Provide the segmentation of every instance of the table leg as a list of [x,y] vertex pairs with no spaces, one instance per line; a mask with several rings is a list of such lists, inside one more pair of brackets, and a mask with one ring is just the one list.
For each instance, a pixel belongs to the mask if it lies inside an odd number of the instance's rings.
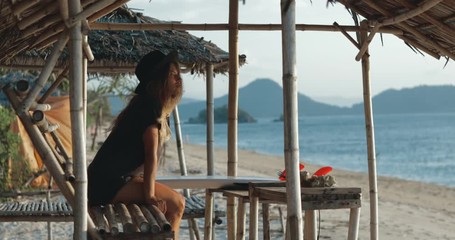
[[263,239],[266,240],[270,240],[270,221],[269,208],[270,204],[266,203],[263,203],[262,205],[263,215]]
[[246,219],[245,205],[246,203],[242,197],[238,198],[238,209],[237,227],[237,231],[236,240],[244,240],[245,238],[245,217]]
[[212,222],[213,216],[213,194],[210,190],[206,190],[206,198],[205,205],[206,203],[205,215],[204,234],[204,239],[207,240],[212,240],[212,230],[213,226]]
[[258,238],[258,210],[259,198],[255,196],[251,196],[253,197],[250,197],[250,217],[249,236],[249,240],[257,240]]
[[305,210],[305,214],[304,231],[304,240],[316,240],[317,238],[317,233],[316,235],[317,230],[316,225],[316,217],[315,210]]
[[357,240],[358,238],[359,223],[360,217],[360,208],[351,208],[350,210],[349,225],[348,236],[348,240]]

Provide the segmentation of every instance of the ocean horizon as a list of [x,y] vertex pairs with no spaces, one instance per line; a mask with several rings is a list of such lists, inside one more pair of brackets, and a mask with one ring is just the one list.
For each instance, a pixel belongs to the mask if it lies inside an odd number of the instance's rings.
[[[455,113],[439,113],[437,114],[400,114],[374,115],[374,121],[377,171],[379,176],[389,176],[403,179],[447,186],[455,188]],[[310,116],[299,119],[299,154],[301,162],[322,165],[332,166],[334,170],[339,169],[368,173],[368,168],[366,134],[363,115],[346,115],[344,116]],[[272,118],[260,118],[257,123],[238,124],[238,149],[255,151],[259,153],[284,157],[284,135],[282,122],[274,122]],[[184,143],[188,143],[202,145],[206,145],[206,125],[181,123],[181,128]],[[214,131],[214,147],[227,148],[227,124],[215,124]]]

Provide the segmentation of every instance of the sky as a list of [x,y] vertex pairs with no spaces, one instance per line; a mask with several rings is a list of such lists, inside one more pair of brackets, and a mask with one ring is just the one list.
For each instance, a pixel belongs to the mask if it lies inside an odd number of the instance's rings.
[[[296,31],[298,91],[318,101],[345,106],[361,101],[363,93],[361,63],[354,60],[359,50],[348,39],[339,32]],[[374,96],[388,89],[399,89],[425,85],[455,85],[455,64],[452,60],[444,67],[446,59],[438,60],[428,55],[422,55],[414,52],[401,40],[391,34],[382,34],[382,43],[380,34],[377,34],[370,45],[370,69],[371,91]],[[243,87],[258,78],[268,78],[275,81],[282,87],[281,31],[239,31],[239,54],[247,55],[247,64],[239,68],[239,88]],[[134,10],[141,12],[148,16],[167,21],[180,21],[184,23],[228,23],[229,0],[132,0],[126,5]],[[334,21],[341,25],[353,25],[352,18],[342,4],[326,5],[326,0],[296,0],[296,24],[321,24],[332,25]],[[239,23],[274,24],[281,24],[280,7],[280,0],[246,0],[245,4],[239,3]],[[185,98],[205,99],[206,90],[204,77],[184,74]],[[188,31],[192,34],[211,41],[221,48],[228,52],[228,31]],[[228,76],[217,75],[214,80],[214,98],[228,93]]]

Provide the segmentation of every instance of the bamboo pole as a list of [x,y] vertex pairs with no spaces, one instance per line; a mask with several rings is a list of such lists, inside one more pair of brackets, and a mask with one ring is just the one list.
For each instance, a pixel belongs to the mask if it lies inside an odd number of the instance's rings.
[[283,26],[282,36],[283,74],[283,92],[284,114],[284,144],[285,166],[287,173],[286,189],[288,214],[287,219],[290,229],[290,235],[292,240],[298,240],[303,239],[301,197],[300,185],[299,162],[299,146],[298,123],[297,80],[296,57],[295,15],[295,0],[281,0],[281,18]]
[[[87,232],[95,233],[95,228],[93,222],[88,219],[87,186],[87,177],[86,146],[83,106],[83,67],[81,22],[79,20],[69,31],[70,36],[69,49],[70,56],[69,60],[70,92],[70,101],[71,123],[72,140],[74,167],[75,175],[76,179],[75,184],[75,204],[73,209],[74,215],[74,239],[87,240]],[[70,17],[74,16],[81,11],[80,0],[70,0],[68,3]]]
[[[237,176],[238,154],[237,144],[238,138],[238,69],[239,65],[238,56],[238,0],[230,0],[229,3],[229,72],[228,119],[228,157],[227,172],[228,176]],[[234,197],[231,196],[227,198],[227,202],[228,240],[231,240],[235,238],[236,228],[236,202]]]
[[207,137],[206,135],[207,141],[207,175],[212,176],[214,175],[214,146],[213,148],[214,142],[214,110],[213,87],[213,64],[207,63],[206,68],[206,108],[207,116],[206,114],[207,120],[206,118],[207,126]]
[[95,2],[97,3],[92,4],[76,14],[70,17],[68,22],[69,26],[73,26],[74,25],[82,20],[86,19],[90,16],[96,13],[110,5],[116,2],[116,0],[102,0],[100,1]]
[[[182,139],[181,129],[179,116],[178,107],[177,105],[173,111],[174,126],[176,137],[176,141],[178,153],[180,169],[180,172],[182,176],[187,176],[187,170]],[[190,236],[191,239],[194,239],[195,229],[197,229],[197,222],[193,219],[195,218],[189,218],[188,221]],[[190,193],[189,189],[183,189],[183,193],[185,197],[190,197]]]
[[124,4],[128,2],[130,0],[116,0],[114,3],[108,6],[107,6],[102,9],[98,9],[98,10],[94,12],[94,14],[88,17],[87,16],[87,20],[90,22],[93,22],[111,12],[119,7]]
[[[151,30],[183,30],[212,31],[224,31],[229,30],[229,24],[223,23],[188,24],[178,23],[121,23],[99,22],[91,22],[89,25],[92,30],[127,30],[125,31],[138,30],[142,31]],[[282,31],[282,24],[238,24],[238,30],[243,31]],[[317,31],[336,32],[340,30],[337,27],[330,25],[300,24],[296,24],[296,30],[303,31]],[[385,33],[399,35],[403,35],[403,31],[395,28],[385,27],[380,29],[379,33]],[[350,26],[342,25],[342,28],[349,32],[356,32],[360,31],[359,26]]]
[[21,16],[19,15],[25,10],[29,8],[39,2],[41,0],[29,0],[25,1],[21,1],[13,5],[12,8],[13,14],[17,16]]
[[36,11],[32,14],[26,18],[23,19],[17,23],[17,27],[21,30],[23,30],[27,27],[37,22],[50,14],[54,12],[58,9],[58,4],[48,4]]
[[[368,48],[369,45],[374,37],[376,33],[379,29],[381,25],[378,22],[374,21],[373,24],[373,28],[369,35],[367,37],[362,43],[358,54],[356,55],[355,60],[358,61],[362,58]],[[368,25],[365,26],[368,28]]]
[[84,35],[83,40],[83,50],[85,54],[85,58],[89,61],[93,61],[94,60],[94,56],[90,46],[88,42],[88,36],[86,35]]
[[[369,72],[370,64],[368,56],[363,56],[362,61],[362,67],[363,89],[365,119],[368,156],[369,183],[370,203],[370,239],[374,240],[378,239],[379,235],[378,224],[378,198],[376,160],[375,145],[374,132],[373,109],[371,94],[370,89],[370,81]],[[365,41],[367,39],[367,35],[366,31],[361,31],[361,41]],[[367,29],[367,22],[363,21],[361,23],[361,29]]]
[[69,70],[69,66],[67,66],[58,76],[57,78],[48,89],[41,97],[37,102],[40,103],[44,103],[46,100],[50,95],[60,84],[66,76],[67,75]]
[[68,21],[69,17],[68,0],[58,0],[59,7],[60,11],[60,15],[64,22],[66,23]]
[[30,91],[27,96],[24,100],[22,106],[22,111],[27,111],[34,102],[40,91],[41,91],[50,75],[56,63],[58,58],[63,50],[64,47],[69,37],[65,34],[63,34],[58,41],[54,46],[51,54],[48,58],[44,67],[40,74],[40,75],[34,86]]
[[[424,12],[418,16],[424,19],[431,23],[427,26],[435,27],[435,26],[443,31],[441,31],[441,36],[449,42],[453,42],[452,37],[455,36],[455,29],[452,28],[443,21],[441,21]],[[415,8],[418,6],[410,2],[405,1],[401,1],[398,3],[400,3],[406,7],[411,8]]]
[[441,0],[428,0],[422,2],[424,3],[420,3],[419,6],[418,6],[413,9],[395,16],[388,18],[385,19],[380,21],[380,24],[385,26],[386,25],[390,25],[402,22],[416,16],[421,14],[443,1]]
[[8,98],[9,101],[15,110],[18,116],[31,139],[33,144],[37,150],[48,170],[51,175],[55,180],[59,188],[63,194],[70,204],[74,205],[74,191],[73,187],[70,183],[66,181],[65,177],[64,172],[55,156],[50,148],[46,143],[45,139],[38,129],[33,123],[28,112],[23,110],[20,106],[19,100],[17,99],[11,86],[4,87],[5,94]]

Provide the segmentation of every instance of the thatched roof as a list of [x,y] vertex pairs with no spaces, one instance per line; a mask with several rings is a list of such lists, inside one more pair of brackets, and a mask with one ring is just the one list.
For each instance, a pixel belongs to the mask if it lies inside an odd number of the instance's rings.
[[[227,72],[229,54],[212,43],[194,36],[185,31],[165,30],[141,31],[119,31],[91,30],[88,35],[88,42],[95,58],[95,60],[89,63],[89,72],[96,72],[104,74],[129,73],[134,72],[134,67],[141,57],[150,51],[158,49],[166,53],[172,50],[178,50],[181,65],[190,71],[195,72],[204,72],[207,63],[215,64],[215,72]],[[45,62],[46,56],[50,54],[51,47],[40,49],[34,49],[22,52],[11,57],[4,59],[4,64],[12,67],[30,69],[36,66],[43,66]],[[163,21],[134,12],[123,6],[116,10],[97,20],[98,22],[133,23],[164,23]],[[65,50],[57,63],[57,68],[63,68],[67,62],[68,54]],[[245,57],[243,54],[240,58],[241,65],[245,62]]]
[[[374,1],[370,0],[329,0],[329,2],[339,2],[369,20],[370,24],[379,26],[378,32],[381,32],[381,28],[393,28],[396,36],[402,39],[413,48],[437,58],[444,57],[449,59],[455,59],[455,0],[415,0],[411,1],[391,0]],[[8,0],[0,0],[0,61],[0,66],[6,66],[16,62],[20,63],[20,59],[14,58],[25,51],[35,50],[48,45],[56,41],[60,33],[67,29],[67,23],[72,23],[72,18],[68,18],[68,8],[64,6],[69,1],[41,0],[24,0],[20,1]],[[124,0],[111,1],[81,0],[85,15],[82,19],[87,19],[88,26],[102,16],[112,11],[128,1]],[[171,34],[175,44],[187,44],[184,40],[189,40],[189,46],[194,47],[186,56],[194,56],[198,58],[197,65],[208,59],[218,61],[222,59],[216,50],[212,52],[214,56],[210,57],[196,47],[197,39],[182,35],[176,31],[158,31],[155,36],[163,36],[159,34]],[[105,35],[99,35],[102,45],[106,40],[110,43],[117,44],[116,38],[126,46],[137,46],[137,41],[144,43],[150,43],[150,39],[145,37],[140,40],[139,35],[124,33],[112,33],[113,37],[109,40]],[[135,59],[134,54],[129,56],[127,50],[120,49],[122,45],[115,46],[110,45],[104,49],[107,53],[116,49],[121,51],[119,64],[125,64],[129,61]],[[145,17],[132,13],[131,19],[141,22],[154,21]],[[115,58],[106,56],[105,61],[112,63]],[[210,50],[209,43],[204,42],[205,48]],[[95,11],[88,11],[100,5]],[[376,30],[371,26],[369,31]],[[170,43],[162,41],[163,45]],[[121,38],[126,35],[129,39]],[[106,2],[113,3],[107,6]],[[95,45],[91,48],[98,49]]]
[[404,41],[408,45],[417,50],[428,54],[436,58],[444,57],[445,58],[455,60],[455,0],[383,0],[379,1],[369,0],[333,0],[330,2],[337,2],[343,4],[347,8],[362,16],[368,20],[370,24],[379,24],[382,26],[387,26],[397,30],[396,36]]

